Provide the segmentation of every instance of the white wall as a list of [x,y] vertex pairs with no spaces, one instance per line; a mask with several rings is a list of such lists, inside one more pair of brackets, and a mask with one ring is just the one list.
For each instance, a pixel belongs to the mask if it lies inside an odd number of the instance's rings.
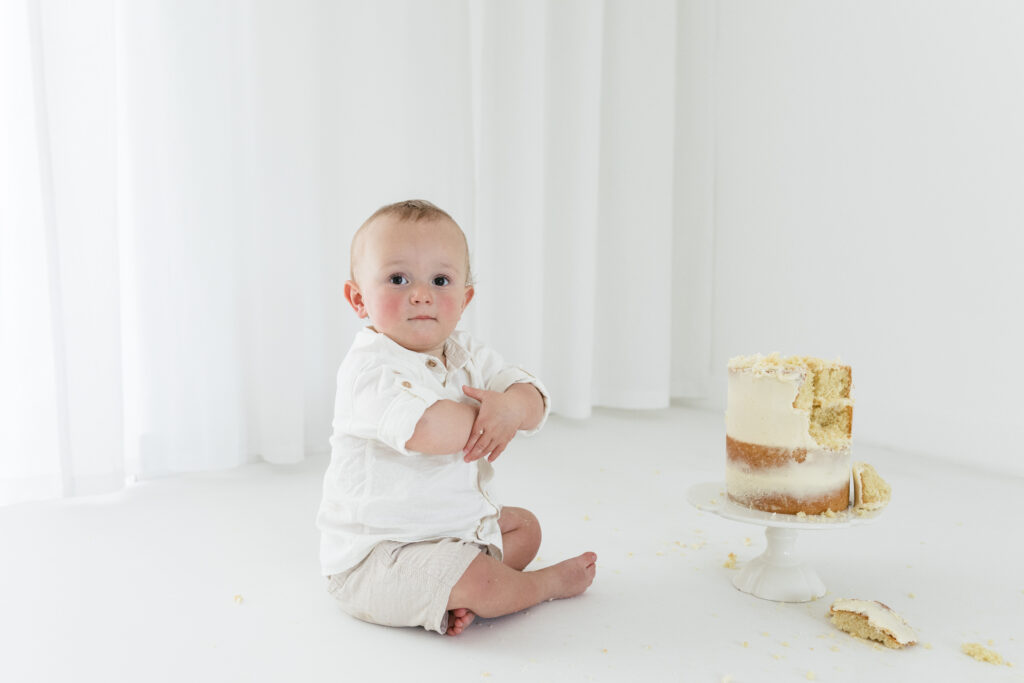
[[713,364],[723,380],[711,384],[710,404],[724,406],[724,368],[732,354],[775,351],[841,358],[853,366],[856,396],[855,439],[1024,474],[1020,446],[1024,441],[1021,300],[1024,288],[1024,48],[1024,4],[1013,2],[771,2],[724,0],[718,4],[715,62],[716,151]]

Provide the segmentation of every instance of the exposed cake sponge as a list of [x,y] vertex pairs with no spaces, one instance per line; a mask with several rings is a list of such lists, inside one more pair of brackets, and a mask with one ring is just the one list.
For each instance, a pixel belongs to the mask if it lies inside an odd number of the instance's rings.
[[854,505],[855,510],[873,511],[884,508],[891,499],[891,488],[870,464],[860,462],[853,463]]
[[813,439],[821,446],[835,448],[849,446],[852,430],[853,402],[851,398],[852,375],[850,366],[809,356],[781,356],[778,352],[765,356],[761,355],[739,356],[729,360],[729,369],[748,369],[757,374],[774,374],[801,379],[797,395],[793,403],[794,408],[810,414],[809,432]]

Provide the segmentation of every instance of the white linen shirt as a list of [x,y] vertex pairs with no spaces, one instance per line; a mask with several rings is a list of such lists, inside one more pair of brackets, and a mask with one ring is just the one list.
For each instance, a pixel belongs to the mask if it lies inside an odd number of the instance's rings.
[[368,328],[359,332],[338,371],[331,460],[323,482],[323,496],[316,522],[321,534],[320,559],[323,574],[328,576],[353,568],[381,541],[413,542],[451,537],[501,548],[501,535],[497,521],[501,509],[488,490],[494,467],[484,458],[466,464],[462,451],[446,455],[426,455],[405,448],[425,410],[437,400],[447,399],[465,403],[476,403],[462,392],[462,385],[502,392],[515,383],[530,383],[541,392],[544,402],[544,417],[530,435],[542,427],[550,411],[549,395],[540,381],[522,368],[506,365],[499,355],[464,332],[456,331],[446,340],[444,352],[448,367],[433,356],[406,349],[384,335]]

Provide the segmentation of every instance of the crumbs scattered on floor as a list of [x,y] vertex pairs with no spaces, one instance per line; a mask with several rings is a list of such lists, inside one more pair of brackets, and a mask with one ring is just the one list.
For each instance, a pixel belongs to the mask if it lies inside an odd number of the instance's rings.
[[[999,653],[978,643],[965,643],[961,645],[961,651],[971,657],[979,661],[999,665],[1013,666],[1012,664],[1004,659]],[[993,642],[989,640],[989,645]]]
[[723,566],[724,568],[731,569],[736,569],[737,557],[734,553],[730,552]]

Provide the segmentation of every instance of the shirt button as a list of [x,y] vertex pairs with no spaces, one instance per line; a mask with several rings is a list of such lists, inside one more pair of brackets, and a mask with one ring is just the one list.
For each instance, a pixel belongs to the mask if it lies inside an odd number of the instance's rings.
[[426,361],[426,365],[431,368],[437,367],[437,363],[434,359],[430,359]]
[[403,387],[407,388],[411,388],[411,383],[407,381],[403,381],[402,384]]

